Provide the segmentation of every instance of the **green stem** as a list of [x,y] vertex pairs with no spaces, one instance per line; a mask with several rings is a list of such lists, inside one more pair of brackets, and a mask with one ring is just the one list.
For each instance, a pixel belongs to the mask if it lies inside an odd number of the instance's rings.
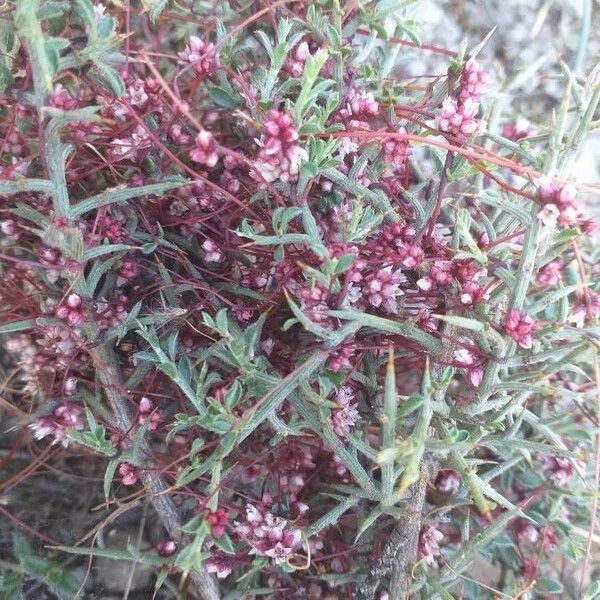
[[[384,450],[393,449],[395,442],[397,403],[394,352],[393,346],[390,346],[384,388],[382,424],[382,447]],[[382,465],[382,487],[383,503],[386,505],[391,505],[393,497],[395,462],[393,458]]]

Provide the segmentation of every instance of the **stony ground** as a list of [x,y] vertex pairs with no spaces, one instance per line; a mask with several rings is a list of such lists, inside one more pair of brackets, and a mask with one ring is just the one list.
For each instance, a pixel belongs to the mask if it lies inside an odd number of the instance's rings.
[[[493,28],[493,33],[480,55],[502,80],[530,69],[531,76],[523,77],[511,102],[515,115],[522,115],[534,122],[547,123],[563,92],[562,84],[550,75],[559,71],[559,60],[573,69],[581,41],[582,11],[586,0],[422,0],[416,13],[422,24],[422,39],[452,48],[458,48],[464,38],[470,46],[478,44]],[[573,176],[584,183],[600,183],[600,127],[596,131],[589,134],[575,165]],[[591,26],[587,43],[587,51],[578,73],[586,76],[600,64],[600,2],[592,2]],[[589,201],[598,212],[598,197]],[[417,63],[413,68],[417,70],[430,65]],[[433,65],[443,68],[439,61],[429,59]]]

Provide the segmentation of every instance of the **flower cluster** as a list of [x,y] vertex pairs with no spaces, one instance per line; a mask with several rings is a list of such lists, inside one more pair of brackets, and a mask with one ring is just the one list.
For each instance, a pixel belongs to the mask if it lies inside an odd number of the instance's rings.
[[299,77],[303,74],[307,58],[311,55],[309,43],[306,41],[301,41],[296,47],[288,56],[284,64],[284,68],[291,77]]
[[392,265],[379,270],[366,278],[362,286],[362,293],[367,303],[376,308],[382,307],[385,312],[394,314],[398,312],[397,297],[403,294],[400,285],[407,279],[400,270],[394,271]]
[[260,147],[258,159],[254,166],[259,176],[268,182],[273,182],[279,180],[291,183],[297,179],[301,163],[307,159],[308,155],[298,142],[299,134],[293,123],[291,113],[272,109],[263,123],[261,139],[256,141]]
[[508,314],[504,323],[504,328],[507,334],[522,348],[527,349],[531,349],[533,345],[533,339],[532,334],[539,328],[539,324],[529,315],[523,314],[515,309],[511,309]]
[[215,140],[211,133],[203,129],[195,138],[195,146],[189,153],[190,160],[204,165],[209,168],[213,167],[217,164],[219,157],[216,148]]
[[440,111],[436,117],[435,124],[438,129],[453,136],[462,144],[481,128],[482,124],[477,117],[479,110],[479,103],[481,96],[486,90],[488,78],[487,73],[474,59],[470,59],[463,65],[457,97],[448,96],[444,100]]
[[186,63],[190,64],[195,72],[200,77],[210,77],[215,72],[217,65],[217,53],[214,44],[205,41],[201,38],[196,36],[190,36],[189,40],[184,50],[178,53],[179,57]]
[[444,533],[432,525],[426,525],[422,527],[419,535],[418,548],[418,554],[421,559],[431,566],[435,566],[437,563],[437,559],[441,554],[440,543],[444,538]]
[[443,102],[441,109],[435,120],[436,127],[441,131],[450,134],[460,142],[464,142],[472,136],[480,127],[480,122],[477,117],[479,111],[479,107],[478,103],[469,98],[462,102],[451,97],[447,97]]
[[35,438],[39,440],[49,436],[54,438],[52,442],[53,445],[59,443],[66,448],[69,444],[68,430],[80,431],[84,429],[84,424],[81,416],[82,412],[79,407],[70,405],[62,405],[55,408],[51,415],[41,418],[31,423],[29,426],[32,431]]
[[246,508],[246,516],[244,520],[235,524],[235,532],[251,546],[250,553],[271,558],[275,564],[285,563],[300,546],[301,538],[301,531],[293,527],[286,519],[274,515],[270,512],[263,508],[248,504]]
[[543,177],[538,182],[538,192],[539,198],[544,204],[544,208],[540,214],[540,218],[552,222],[557,222],[564,227],[570,226],[582,223],[583,219],[583,214],[582,207],[576,196],[576,191],[574,187],[568,184],[562,185],[554,179],[549,177]]
[[78,326],[83,324],[86,320],[86,312],[82,304],[82,300],[80,296],[76,294],[70,294],[66,299],[64,303],[59,306],[56,310],[56,316],[61,319],[62,319],[72,326]]
[[353,429],[360,416],[354,398],[354,392],[351,387],[345,386],[340,389],[335,395],[334,399],[335,403],[335,407],[333,410],[332,419],[334,430],[338,435],[343,436],[345,432]]

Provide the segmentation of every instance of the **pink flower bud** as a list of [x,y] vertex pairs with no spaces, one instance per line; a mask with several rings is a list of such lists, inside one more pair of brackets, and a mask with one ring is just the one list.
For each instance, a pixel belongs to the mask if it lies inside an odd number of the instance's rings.
[[521,347],[527,349],[531,349],[533,345],[533,339],[532,334],[539,326],[530,315],[521,314],[517,309],[511,309],[508,314],[505,321],[504,326],[506,333]]

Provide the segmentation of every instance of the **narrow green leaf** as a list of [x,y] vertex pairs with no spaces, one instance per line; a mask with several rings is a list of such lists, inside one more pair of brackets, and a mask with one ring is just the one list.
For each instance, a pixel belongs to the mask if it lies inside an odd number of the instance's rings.
[[181,178],[175,180],[168,180],[158,183],[134,187],[119,186],[105,191],[80,202],[72,207],[72,213],[73,217],[79,217],[91,211],[101,207],[116,203],[124,202],[131,199],[155,194],[158,195],[170,190],[179,188],[189,183]]
[[388,333],[397,334],[412,340],[416,342],[426,350],[434,354],[439,354],[442,349],[442,345],[440,341],[430,334],[423,331],[415,325],[408,321],[395,321],[381,317],[360,312],[356,310],[331,310],[328,314],[333,317],[356,322],[362,326],[371,328]]
[[16,321],[0,325],[0,334],[7,334],[16,333],[22,331],[26,331],[32,329],[35,325],[35,321],[30,319],[26,320]]
[[333,524],[338,522],[340,517],[351,508],[357,504],[359,500],[358,498],[350,497],[344,500],[316,521],[311,524],[306,530],[307,537],[310,537],[316,534],[320,531]]

